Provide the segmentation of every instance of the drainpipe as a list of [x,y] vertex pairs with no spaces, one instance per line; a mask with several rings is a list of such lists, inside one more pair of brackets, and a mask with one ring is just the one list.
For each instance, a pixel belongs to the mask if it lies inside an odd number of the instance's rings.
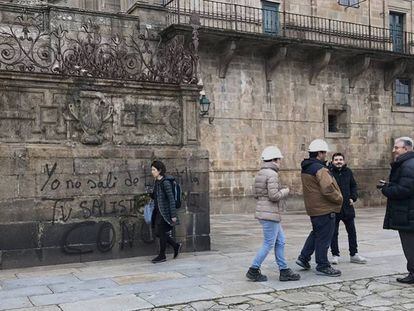
[[373,47],[372,46],[372,37],[371,20],[371,0],[368,0],[368,9],[369,25],[369,48]]

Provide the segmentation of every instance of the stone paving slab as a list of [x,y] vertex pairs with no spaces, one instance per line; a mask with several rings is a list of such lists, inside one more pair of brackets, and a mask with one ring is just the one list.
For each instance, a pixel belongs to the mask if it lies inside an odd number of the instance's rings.
[[145,293],[140,294],[139,296],[152,304],[156,306],[162,306],[174,304],[186,303],[190,301],[205,300],[217,298],[220,295],[201,287],[198,286],[194,287],[189,287],[177,289],[176,288],[167,290],[157,291],[153,291]]
[[62,293],[43,295],[30,296],[30,301],[36,306],[52,305],[54,304],[58,305],[59,304],[95,299],[99,297],[108,297],[103,293],[97,293],[96,291],[86,290],[80,291],[74,291]]
[[224,283],[213,285],[203,285],[202,287],[211,291],[223,297],[229,296],[240,295],[245,295],[262,293],[266,293],[274,291],[262,283],[244,281],[242,282]]
[[29,300],[27,297],[20,297],[16,298],[12,298],[2,299],[0,301],[0,310],[9,310],[19,308],[28,307],[32,307],[33,305]]
[[186,277],[183,274],[175,272],[165,272],[163,273],[156,273],[148,274],[150,273],[124,276],[120,277],[113,278],[113,279],[117,284],[122,285],[130,284],[145,283],[157,281],[162,281],[175,279],[176,280]]
[[10,280],[6,280],[2,282],[3,289],[11,289],[23,287],[43,285],[46,285],[62,283],[72,283],[80,280],[73,275],[69,274],[69,275],[54,276],[38,277],[21,278]]
[[111,279],[93,279],[95,280],[83,281],[78,280],[75,282],[70,282],[58,284],[49,285],[49,288],[55,293],[63,293],[73,291],[92,290],[96,290],[108,288],[112,288],[119,287],[118,283]]
[[90,300],[64,304],[60,304],[59,306],[62,311],[128,311],[144,309],[153,307],[153,305],[142,299],[134,295],[122,295],[113,297]]
[[218,282],[212,279],[205,277],[196,277],[194,278],[182,278],[176,280],[156,281],[158,282],[141,283],[119,286],[115,288],[111,288],[95,290],[95,292],[101,295],[117,295],[125,293],[132,293],[139,294],[137,293],[157,292],[161,290],[166,291],[166,290],[187,288],[196,287],[203,285],[214,284],[219,284]]
[[57,306],[41,306],[39,307],[33,307],[25,308],[13,309],[13,311],[63,311]]
[[49,277],[66,275],[70,275],[79,271],[79,269],[71,268],[65,268],[67,269],[61,268],[63,269],[44,269],[36,271],[26,272],[20,273],[16,273],[16,276],[19,278],[44,277]]
[[1,290],[0,293],[0,301],[6,299],[21,297],[25,297],[35,295],[51,294],[53,292],[46,286],[35,286],[31,287],[22,287],[14,289],[5,290]]

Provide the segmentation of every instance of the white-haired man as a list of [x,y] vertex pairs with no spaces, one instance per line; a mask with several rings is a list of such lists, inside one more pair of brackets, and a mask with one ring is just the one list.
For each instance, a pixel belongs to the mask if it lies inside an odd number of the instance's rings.
[[377,187],[381,189],[383,195],[387,197],[387,205],[384,223],[384,229],[398,230],[400,237],[404,253],[407,260],[407,268],[409,275],[403,278],[397,278],[398,282],[409,284],[414,284],[414,163],[413,140],[408,137],[400,137],[395,140],[393,149],[394,161],[391,165],[391,170],[388,182],[381,180]]

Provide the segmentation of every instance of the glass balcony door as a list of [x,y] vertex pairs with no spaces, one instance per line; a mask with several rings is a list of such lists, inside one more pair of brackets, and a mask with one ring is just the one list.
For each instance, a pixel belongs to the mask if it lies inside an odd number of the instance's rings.
[[404,14],[392,12],[391,11],[389,15],[390,25],[390,30],[391,38],[393,46],[393,51],[396,52],[403,52],[404,50]]
[[263,31],[264,33],[273,35],[277,35],[279,30],[279,4],[266,1],[262,1]]

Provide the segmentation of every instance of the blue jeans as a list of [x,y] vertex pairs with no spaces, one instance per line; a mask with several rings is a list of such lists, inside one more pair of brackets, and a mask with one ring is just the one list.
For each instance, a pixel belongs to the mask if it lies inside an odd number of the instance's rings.
[[308,262],[311,260],[311,256],[315,251],[315,260],[317,264],[317,270],[330,266],[327,255],[330,244],[334,233],[335,225],[335,213],[331,213],[324,215],[318,216],[314,216],[310,217],[311,219],[313,229],[310,233],[307,239],[299,257],[303,261]]
[[259,268],[272,248],[274,248],[275,260],[280,270],[288,268],[284,255],[285,237],[282,226],[281,226],[280,222],[269,221],[265,220],[259,220],[259,221],[263,228],[263,234],[264,238],[262,247],[261,248],[256,255],[253,261],[252,266],[254,268]]

